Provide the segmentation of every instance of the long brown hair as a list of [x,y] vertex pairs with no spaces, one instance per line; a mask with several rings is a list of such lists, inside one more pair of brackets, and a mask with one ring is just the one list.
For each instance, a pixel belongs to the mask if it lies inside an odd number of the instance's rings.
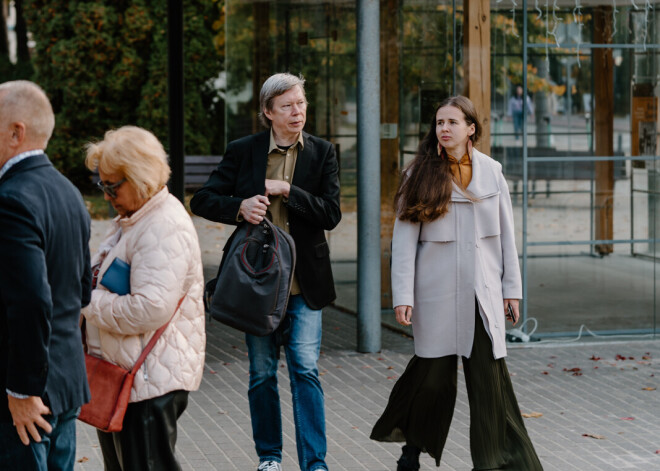
[[405,171],[394,199],[395,210],[399,219],[414,222],[430,222],[447,214],[453,186],[453,176],[445,148],[438,156],[438,146],[439,142],[436,133],[436,116],[439,109],[446,106],[452,106],[462,111],[468,126],[474,123],[475,131],[470,139],[474,145],[481,135],[482,130],[475,107],[467,97],[461,96],[454,96],[443,100],[434,111],[427,134],[419,144],[416,155]]

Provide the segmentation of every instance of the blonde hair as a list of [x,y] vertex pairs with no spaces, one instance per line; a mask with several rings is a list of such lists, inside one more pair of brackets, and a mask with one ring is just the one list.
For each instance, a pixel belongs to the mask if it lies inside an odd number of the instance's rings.
[[15,122],[20,122],[24,124],[26,129],[26,137],[29,142],[39,146],[46,147],[51,136],[55,125],[55,116],[50,101],[42,88],[30,81],[20,80],[11,81],[0,84],[0,122],[4,124]]
[[157,138],[150,132],[142,128],[134,126],[124,126],[118,129],[106,132],[103,141],[86,144],[86,166],[93,171],[97,169],[105,173],[122,175],[130,183],[134,186],[141,197],[148,199],[158,192],[168,181],[171,173],[166,152]]

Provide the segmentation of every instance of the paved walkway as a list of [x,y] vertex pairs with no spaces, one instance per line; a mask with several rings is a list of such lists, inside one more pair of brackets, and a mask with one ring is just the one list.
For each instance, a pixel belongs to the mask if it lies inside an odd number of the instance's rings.
[[[536,345],[530,348],[511,348],[508,363],[522,412],[528,414],[541,413],[541,417],[524,419],[546,471],[660,470],[660,393],[657,389],[660,375],[660,341],[633,341],[568,345]],[[319,366],[326,399],[327,434],[329,442],[328,461],[331,470],[394,470],[400,448],[398,444],[381,444],[368,439],[371,428],[384,407],[395,380],[403,372],[412,352],[412,340],[388,330],[383,331],[383,352],[375,354],[355,353],[356,318],[331,308],[324,311],[323,351]],[[191,394],[189,408],[179,422],[178,452],[184,470],[255,470],[257,462],[251,438],[247,396],[248,364],[246,348],[241,334],[216,322],[208,324],[208,340],[206,369],[201,389]],[[459,373],[459,394],[456,410],[441,469],[466,471],[471,469],[468,434],[469,414],[463,377]],[[286,371],[283,361],[280,377],[284,428],[284,470],[297,470],[291,399]],[[79,470],[101,470],[102,462],[94,431],[83,424],[79,427],[78,450]],[[425,454],[422,470],[435,469],[434,462]]]
[[[660,390],[660,341],[637,339],[633,340],[583,343],[536,343],[531,346],[511,346],[507,361],[522,412],[534,416],[524,420],[546,471],[569,471],[660,470]],[[387,329],[382,332],[382,352],[374,354],[355,353],[357,334],[355,317],[331,307],[324,310],[324,334],[319,368],[325,393],[328,445],[328,463],[332,471],[349,470],[383,471],[396,469],[395,463],[400,450],[399,444],[382,444],[369,440],[371,428],[384,407],[394,382],[402,373],[412,354],[413,345],[411,338]],[[258,463],[252,442],[247,398],[248,362],[245,344],[241,334],[216,322],[207,324],[208,339],[205,375],[200,390],[191,394],[188,410],[179,421],[178,453],[184,470],[254,471]],[[471,469],[469,446],[469,412],[463,376],[459,373],[459,395],[451,429],[440,469],[466,471]],[[295,438],[287,374],[283,359],[280,374],[284,435],[284,471],[298,469],[295,448]],[[76,470],[102,470],[102,461],[94,430],[80,423]],[[208,275],[212,272],[216,257],[226,237],[220,226],[196,220]],[[433,460],[423,455],[422,470],[436,469]],[[93,248],[98,242],[103,223],[95,222]]]

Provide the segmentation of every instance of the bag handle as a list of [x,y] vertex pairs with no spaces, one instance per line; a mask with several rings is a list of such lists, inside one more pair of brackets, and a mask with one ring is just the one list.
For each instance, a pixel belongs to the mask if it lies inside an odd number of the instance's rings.
[[179,301],[172,315],[167,323],[158,328],[142,352],[135,364],[131,370],[131,375],[135,375],[145,360],[147,356],[153,348],[160,337],[176,314],[185,297],[187,292]]

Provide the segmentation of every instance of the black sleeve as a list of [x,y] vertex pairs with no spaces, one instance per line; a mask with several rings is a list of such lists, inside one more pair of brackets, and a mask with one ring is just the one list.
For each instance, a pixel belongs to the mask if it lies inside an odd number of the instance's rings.
[[243,197],[234,196],[240,164],[240,151],[230,142],[222,160],[202,188],[197,191],[190,202],[191,211],[195,214],[209,220],[229,224],[237,224],[237,218]]
[[6,388],[16,393],[41,397],[45,389],[48,370],[48,348],[50,341],[52,313],[53,308],[51,294],[51,288],[48,281],[44,245],[44,234],[30,210],[17,199],[8,197],[0,199],[0,297],[6,309],[6,335],[8,346]]

